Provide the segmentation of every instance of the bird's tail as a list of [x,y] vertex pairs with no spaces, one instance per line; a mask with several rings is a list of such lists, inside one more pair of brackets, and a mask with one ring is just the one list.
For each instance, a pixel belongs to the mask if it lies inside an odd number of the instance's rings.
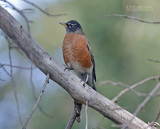
[[[76,111],[77,112],[76,117],[77,122],[80,122],[80,114],[82,107],[82,103],[78,103],[77,101],[74,102]],[[95,87],[93,75],[88,75],[88,79],[87,84],[95,90],[97,89]],[[82,81],[86,81],[87,76],[86,72],[85,74],[78,74],[78,75]]]

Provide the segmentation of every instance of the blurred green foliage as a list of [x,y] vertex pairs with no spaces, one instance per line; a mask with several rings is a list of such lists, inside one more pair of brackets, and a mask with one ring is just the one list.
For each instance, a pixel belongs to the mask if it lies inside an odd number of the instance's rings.
[[[149,58],[160,60],[159,51],[160,44],[159,40],[160,30],[160,25],[147,24],[127,19],[116,17],[104,18],[105,15],[110,14],[121,14],[132,15],[140,18],[141,19],[147,19],[151,21],[158,21],[160,18],[159,13],[160,9],[158,8],[160,4],[158,0],[151,1],[139,0],[123,0],[119,1],[111,0],[88,1],[84,0],[63,0],[65,1],[51,2],[45,4],[40,2],[35,3],[45,9],[46,8],[51,13],[57,14],[62,13],[66,13],[66,16],[56,17],[49,17],[41,13],[37,12],[28,15],[34,22],[31,26],[31,32],[33,36],[38,42],[43,47],[52,55],[57,59],[59,63],[64,63],[63,61],[61,49],[63,38],[65,34],[64,28],[57,23],[61,22],[65,22],[73,19],[79,21],[83,28],[84,32],[87,36],[91,44],[94,55],[95,56],[97,80],[96,85],[98,92],[110,99],[117,95],[122,88],[109,85],[99,87],[99,83],[104,80],[108,80],[126,83],[130,85],[135,83],[150,76],[160,75],[160,64],[154,62],[148,61]],[[47,118],[37,110],[30,121],[28,129],[60,129],[64,128],[72,112],[73,106],[73,100],[64,90],[52,82],[51,82],[42,99],[41,104],[44,110],[55,117],[52,119]],[[19,90],[19,94],[24,97],[27,97],[22,99],[26,100],[27,109],[23,116],[23,121],[31,110],[34,103],[32,96],[32,93],[29,82],[23,81],[22,71],[18,71],[15,78],[20,78],[20,81],[17,80]],[[160,98],[152,98],[151,100],[138,115],[138,116],[146,122],[151,122],[155,117],[159,107],[160,107]],[[130,112],[134,112],[139,103],[143,101],[144,97],[139,97],[130,92],[123,96],[122,96],[118,103],[121,106],[125,108]],[[98,124],[102,117],[101,115],[92,109],[88,109],[89,124],[89,128],[93,128]],[[146,93],[150,92],[158,81],[152,81],[141,86],[136,90]],[[81,129],[85,127],[85,120],[84,107],[83,107],[81,119],[81,123],[75,123],[73,129]],[[0,88],[0,98],[2,99],[6,92],[11,92],[11,88],[7,85]],[[111,124],[114,123],[105,118],[100,125],[107,129],[112,129]],[[133,8],[133,6],[144,6],[138,11],[127,11],[128,6]],[[146,11],[143,10],[145,6],[151,6],[150,10]],[[35,72],[33,80],[37,77],[37,72]],[[20,126],[16,124],[15,128],[19,128]],[[41,85],[43,85],[43,81],[41,79]],[[52,94],[49,90],[54,91]],[[29,77],[29,72],[26,73]]]

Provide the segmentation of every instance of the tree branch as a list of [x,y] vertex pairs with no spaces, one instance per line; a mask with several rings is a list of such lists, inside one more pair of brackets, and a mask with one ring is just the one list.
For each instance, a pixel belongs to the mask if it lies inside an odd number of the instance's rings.
[[151,76],[153,77],[149,77],[135,84],[134,84],[127,88],[123,90],[115,97],[114,97],[112,101],[115,102],[117,102],[120,97],[127,92],[145,83],[150,80],[152,80],[159,79],[160,77],[160,76]]
[[45,89],[47,85],[49,82],[49,75],[48,73],[44,84],[41,91],[40,90],[40,94],[32,110],[32,111],[27,118],[22,129],[26,129],[27,126],[29,121],[31,118],[34,112],[39,104],[42,97]]
[[85,129],[88,129],[88,116],[87,112],[88,106],[88,101],[86,101],[85,114],[86,118],[86,122]]
[[23,125],[23,124],[20,111],[19,103],[17,95],[17,91],[16,84],[13,77],[13,69],[12,64],[11,51],[10,44],[10,40],[6,35],[6,38],[8,42],[8,46],[9,52],[8,50],[9,54],[8,52],[9,56],[10,68],[10,77],[12,84],[11,82],[12,86],[14,95],[16,102],[16,104],[18,115],[19,120],[21,125]]
[[64,128],[67,129],[71,129],[73,125],[76,118],[77,112],[75,108],[75,105],[71,116],[68,122],[66,127]]
[[43,13],[49,16],[53,17],[67,15],[65,14],[51,14],[45,11],[41,8],[32,2],[27,0],[22,0],[25,2],[36,8]]
[[139,104],[139,105],[133,114],[134,115],[132,119],[129,121],[128,122],[126,125],[124,125],[122,129],[126,129],[126,128],[130,123],[136,116],[139,112],[141,109],[142,111],[142,109],[151,98],[160,87],[160,81],[155,87],[149,94],[142,102],[142,103]]
[[144,20],[131,16],[124,15],[118,14],[109,14],[111,15],[107,15],[103,16],[106,18],[111,17],[120,17],[129,19],[141,22],[145,23],[154,24],[160,24],[160,21],[150,21]]
[[[133,115],[110,100],[103,96],[99,93],[95,91],[87,85],[84,87],[81,81],[77,76],[72,73],[68,71],[64,71],[64,66],[59,64],[42,48],[39,45],[29,34],[29,33],[25,31],[20,23],[16,21],[16,19],[11,16],[7,11],[0,6],[0,27],[3,31],[7,35],[13,40],[14,40],[17,45],[36,66],[45,74],[49,74],[51,79],[57,83],[62,87],[70,94],[73,99],[83,103],[84,105],[87,100],[88,102],[88,106],[96,110],[103,115],[118,124],[127,124],[127,121],[131,119]],[[143,129],[149,125],[147,124],[138,118],[136,116],[135,118],[130,124],[128,127],[130,129]],[[152,127],[148,127],[148,129],[152,129]]]
[[[30,73],[30,80],[32,91],[32,92],[35,102],[37,101],[36,93],[35,86],[33,82],[33,78],[32,80],[33,74],[33,65],[31,62]],[[53,116],[51,116],[45,112],[41,106],[40,105],[39,103],[38,107],[41,113],[47,117],[53,119]]]

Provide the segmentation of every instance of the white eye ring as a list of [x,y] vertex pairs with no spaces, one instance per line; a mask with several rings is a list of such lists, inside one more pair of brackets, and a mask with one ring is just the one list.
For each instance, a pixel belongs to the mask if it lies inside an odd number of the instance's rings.
[[74,27],[75,24],[72,24],[70,22],[68,27],[70,28]]

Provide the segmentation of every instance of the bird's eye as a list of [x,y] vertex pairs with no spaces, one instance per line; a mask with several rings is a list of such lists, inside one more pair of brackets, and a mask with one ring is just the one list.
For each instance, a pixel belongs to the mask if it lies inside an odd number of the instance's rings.
[[75,25],[72,24],[69,24],[68,27],[71,28]]

